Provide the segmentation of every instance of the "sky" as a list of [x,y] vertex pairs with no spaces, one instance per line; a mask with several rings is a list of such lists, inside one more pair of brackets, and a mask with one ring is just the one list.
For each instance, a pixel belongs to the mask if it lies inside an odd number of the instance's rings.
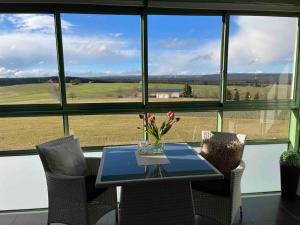
[[[67,75],[78,76],[94,76],[117,75],[121,76],[141,74],[141,51],[140,16],[110,15],[67,14],[61,14],[62,26],[65,69]],[[171,16],[149,15],[148,22],[149,76],[162,75],[196,75],[220,73],[220,63],[222,19],[218,16]],[[297,19],[293,18],[248,16],[232,16],[230,26],[229,53],[229,60],[228,69],[229,73],[283,73],[292,72]],[[57,75],[57,62],[53,15],[47,14],[1,14],[0,19],[0,77],[28,77]]]

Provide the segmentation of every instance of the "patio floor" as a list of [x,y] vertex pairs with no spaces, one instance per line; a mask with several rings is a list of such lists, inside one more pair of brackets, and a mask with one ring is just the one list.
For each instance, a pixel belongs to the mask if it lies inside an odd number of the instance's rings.
[[[300,225],[300,199],[293,201],[281,200],[280,195],[269,195],[271,196],[243,197],[244,216],[243,220],[240,224],[243,225]],[[31,212],[9,213],[0,213],[0,225],[46,225],[47,217],[47,211],[40,211],[38,212]],[[114,212],[110,212],[97,223],[97,225],[114,225]],[[197,224],[206,225],[216,225],[218,224],[210,220],[199,217],[197,217]],[[234,224],[239,224],[238,220]]]

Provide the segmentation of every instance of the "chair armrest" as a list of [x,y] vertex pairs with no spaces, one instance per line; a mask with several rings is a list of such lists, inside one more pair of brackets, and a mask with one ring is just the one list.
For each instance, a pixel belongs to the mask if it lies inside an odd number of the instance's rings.
[[88,219],[87,214],[88,207],[86,194],[85,177],[83,176],[74,176],[58,175],[46,172],[46,176],[48,189],[48,200],[49,204],[48,217],[54,220],[49,223],[59,221],[69,224],[71,224],[70,221],[76,221],[76,224],[87,224]]
[[46,175],[48,190],[49,203],[54,200],[55,201],[61,202],[65,201],[69,202],[73,202],[77,204],[85,204],[86,200],[86,196],[85,177],[83,176],[72,176],[60,175],[49,173],[47,171]]
[[240,165],[239,163],[238,167],[231,171],[231,193],[233,193],[237,191],[240,192],[240,185],[243,173],[245,169],[245,165],[244,161],[241,160]]
[[101,158],[86,157],[85,160],[86,160],[87,168],[87,176],[97,176],[101,160]]

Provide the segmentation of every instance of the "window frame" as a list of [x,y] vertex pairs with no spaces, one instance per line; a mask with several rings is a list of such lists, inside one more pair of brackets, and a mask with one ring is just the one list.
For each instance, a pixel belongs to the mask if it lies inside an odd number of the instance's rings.
[[[294,12],[289,13],[285,12],[270,12],[207,10],[198,9],[188,10],[186,9],[182,10],[165,8],[165,9],[148,8],[148,6],[138,7],[85,6],[83,9],[80,5],[67,6],[63,5],[26,5],[21,9],[16,5],[8,5],[4,6],[0,9],[0,13],[48,13],[54,15],[55,23],[55,32],[56,44],[61,100],[59,104],[38,104],[0,105],[0,117],[48,116],[60,116],[63,118],[64,134],[69,135],[68,115],[92,115],[131,113],[144,113],[152,111],[159,112],[164,112],[171,110],[178,112],[217,112],[217,131],[223,131],[223,111],[264,110],[274,110],[279,109],[291,111],[289,135],[288,139],[275,139],[270,140],[266,139],[247,141],[247,144],[262,144],[289,143],[292,149],[299,149],[299,131],[300,95],[300,28],[300,15]],[[140,27],[141,33],[142,81],[142,86],[143,94],[141,102],[133,103],[76,103],[68,104],[66,100],[66,90],[63,49],[60,13],[101,14],[134,15],[139,15],[141,19]],[[221,58],[220,71],[221,71],[220,86],[220,99],[217,101],[199,102],[201,101],[185,102],[148,102],[148,23],[147,19],[148,15],[177,15],[222,16]],[[228,49],[230,18],[233,15],[250,15],[289,17],[294,17],[298,18],[298,22],[297,35],[295,47],[295,63],[294,68],[292,94],[295,98],[288,100],[260,101],[237,101],[239,102],[226,101],[226,97],[228,57]],[[14,151],[0,151],[0,156],[8,155],[37,154],[34,150],[24,150]],[[98,148],[83,148],[86,150],[98,150],[102,148],[100,145]]]

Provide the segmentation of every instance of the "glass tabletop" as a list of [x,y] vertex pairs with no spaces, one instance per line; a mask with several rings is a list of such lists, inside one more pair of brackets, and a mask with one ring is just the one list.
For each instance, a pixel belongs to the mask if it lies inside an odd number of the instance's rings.
[[222,179],[223,175],[203,158],[197,154],[197,152],[192,149],[186,144],[165,144],[165,154],[169,162],[169,164],[141,166],[137,163],[136,155],[135,154],[137,147],[136,145],[126,146],[109,147],[105,148],[103,154],[99,171],[96,183],[97,186],[105,185],[105,183],[116,184],[124,184],[127,182],[140,182],[165,179],[198,179],[196,180],[205,179]]

